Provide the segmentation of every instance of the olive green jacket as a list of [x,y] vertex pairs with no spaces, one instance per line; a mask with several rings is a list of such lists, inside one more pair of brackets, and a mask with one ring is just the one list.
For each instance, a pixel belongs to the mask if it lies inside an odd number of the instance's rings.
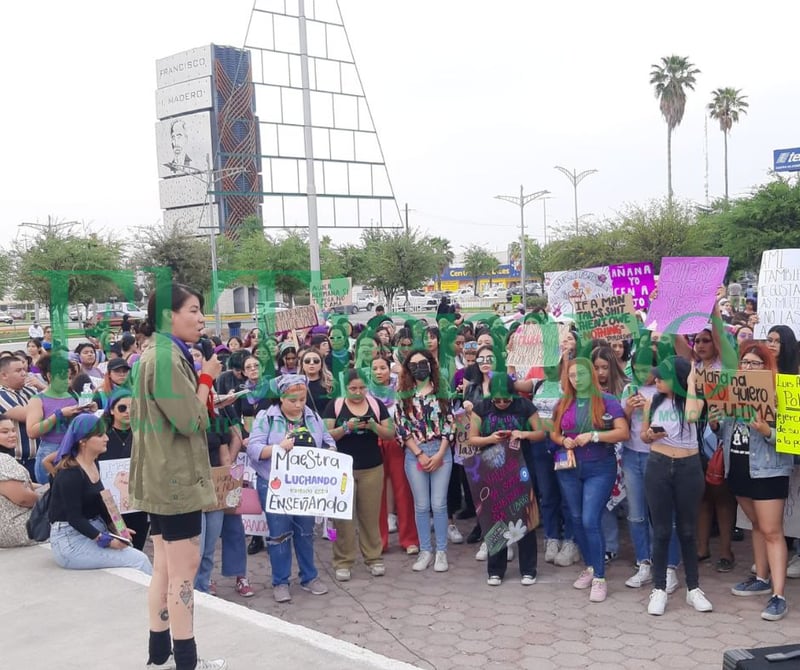
[[197,511],[215,504],[216,497],[212,480],[206,433],[209,420],[207,409],[196,397],[197,377],[194,369],[178,347],[168,336],[157,334],[152,344],[143,354],[135,366],[131,407],[131,428],[133,437],[130,476],[131,504],[133,508],[159,515],[175,515]]

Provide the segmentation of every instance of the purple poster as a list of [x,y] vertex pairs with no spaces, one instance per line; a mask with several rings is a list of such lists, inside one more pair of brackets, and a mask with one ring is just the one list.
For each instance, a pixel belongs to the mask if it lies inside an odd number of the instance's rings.
[[707,327],[715,300],[716,289],[723,283],[729,259],[725,257],[664,257],[662,261],[657,294],[651,305],[644,327],[658,333],[689,334],[696,333]]
[[613,290],[616,295],[629,294],[633,295],[633,305],[636,310],[647,310],[650,304],[650,295],[655,287],[655,277],[652,264],[647,262],[628,263],[609,266],[609,272],[612,282]]

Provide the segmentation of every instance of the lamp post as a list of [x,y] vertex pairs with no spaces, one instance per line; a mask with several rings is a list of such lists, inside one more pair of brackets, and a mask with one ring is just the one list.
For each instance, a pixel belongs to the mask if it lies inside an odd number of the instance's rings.
[[547,213],[546,202],[548,199],[552,199],[552,196],[543,196],[541,199],[543,206],[543,222],[544,242],[544,246],[548,245],[547,244]]
[[572,171],[560,166],[555,166],[555,168],[564,174],[570,181],[573,185],[574,193],[574,210],[576,235],[580,234],[578,228],[579,221],[578,212],[577,191],[577,187],[580,182],[588,176],[599,171],[594,169],[585,170],[579,173],[574,168]]
[[520,196],[498,195],[494,198],[506,201],[519,206],[520,210],[520,227],[521,225],[520,238],[521,272],[521,287],[522,305],[526,308],[526,289],[525,285],[526,279],[526,264],[525,260],[526,254],[526,247],[524,221],[524,207],[529,203],[550,193],[546,190],[539,191],[531,194],[525,195],[523,186],[520,184]]

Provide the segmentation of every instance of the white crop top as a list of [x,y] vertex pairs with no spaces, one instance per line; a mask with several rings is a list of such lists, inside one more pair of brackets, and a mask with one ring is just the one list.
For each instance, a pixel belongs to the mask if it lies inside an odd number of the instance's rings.
[[698,448],[696,424],[685,421],[681,422],[681,418],[675,407],[673,398],[665,398],[653,412],[650,424],[651,428],[654,426],[662,428],[668,434],[658,438],[656,442],[670,447],[693,450]]

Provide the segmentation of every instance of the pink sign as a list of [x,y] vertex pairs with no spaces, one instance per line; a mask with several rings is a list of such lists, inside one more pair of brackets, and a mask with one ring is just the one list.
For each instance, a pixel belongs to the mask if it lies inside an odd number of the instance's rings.
[[647,310],[650,304],[650,297],[655,287],[655,276],[652,264],[648,262],[641,262],[637,263],[628,263],[609,266],[609,273],[615,295],[628,294],[633,295],[633,305],[635,310]]
[[714,303],[716,290],[724,279],[729,259],[725,257],[664,257],[662,261],[658,284],[658,292],[650,307],[644,328],[660,333],[685,334],[697,333],[707,327]]

